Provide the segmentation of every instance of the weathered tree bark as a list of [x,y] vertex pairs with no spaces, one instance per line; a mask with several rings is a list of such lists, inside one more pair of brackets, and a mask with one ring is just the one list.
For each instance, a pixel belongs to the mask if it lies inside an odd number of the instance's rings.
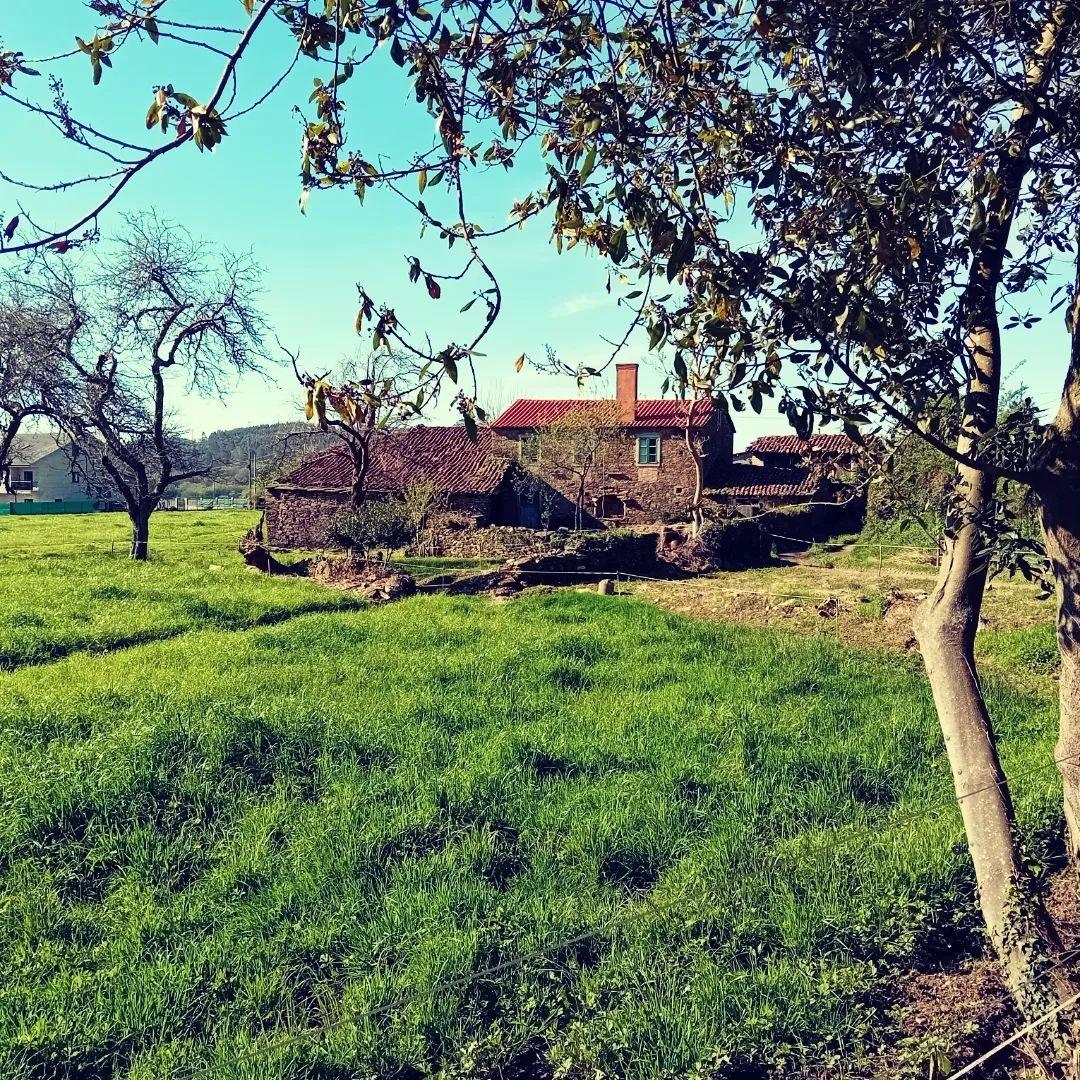
[[[917,614],[915,625],[942,729],[977,882],[981,910],[992,941],[1004,965],[1007,982],[1024,1014],[1033,1019],[1056,1003],[1053,987],[1043,971],[1043,959],[1057,942],[1041,901],[1025,886],[1027,875],[1021,864],[1016,841],[1014,812],[996,749],[993,728],[976,672],[974,644],[988,571],[988,557],[979,522],[993,495],[994,479],[982,471],[961,465],[958,470],[954,524],[947,542],[937,585]],[[996,423],[1000,373],[1000,347],[995,316],[987,311],[976,323],[968,342],[972,372],[963,431],[956,448],[967,457],[976,454],[980,436]]]
[[[975,669],[974,643],[988,572],[988,553],[981,520],[990,509],[996,479],[988,471],[960,464],[949,532],[937,585],[917,614],[915,625],[942,728],[977,881],[981,909],[991,940],[1002,962],[1007,983],[1024,1015],[1030,1020],[1041,1016],[1060,1000],[1046,961],[1058,945],[1052,924],[1021,863],[1016,842],[1014,811],[996,749],[994,732]],[[1031,99],[1018,105],[998,168],[999,184],[986,209],[988,226],[974,257],[963,300],[966,328],[967,389],[957,451],[967,458],[978,458],[981,439],[996,425],[1000,393],[1001,347],[997,312],[997,291],[1016,208],[1029,165],[1028,150],[1036,129],[1035,102],[1054,70],[1056,55],[1076,20],[1071,5],[1058,5],[1044,27],[1041,42],[1027,65],[1026,80]],[[1073,1076],[1072,1051],[1061,1017],[1032,1033],[1032,1047],[1051,1076]]]
[[1069,474],[1055,477],[1041,484],[1042,520],[1046,550],[1055,578],[1058,604],[1057,635],[1061,664],[1059,690],[1059,734],[1055,755],[1062,778],[1068,854],[1073,863],[1080,862],[1080,447],[1074,447],[1074,459]]
[[132,528],[132,537],[129,558],[136,561],[145,561],[148,557],[149,527],[151,513],[149,509],[141,504],[128,508]]

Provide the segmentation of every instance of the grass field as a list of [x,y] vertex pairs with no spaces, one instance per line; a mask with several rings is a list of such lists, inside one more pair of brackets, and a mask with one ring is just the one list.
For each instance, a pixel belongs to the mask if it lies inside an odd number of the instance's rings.
[[[41,623],[4,630],[9,670],[0,680],[0,1076],[41,1080],[220,1080],[385,1078],[494,1076],[512,1062],[532,1077],[751,1077],[757,1067],[834,1064],[831,1075],[853,1075],[887,1030],[890,975],[979,945],[970,874],[928,690],[913,658],[846,648],[834,640],[686,619],[634,598],[538,592],[499,606],[481,598],[418,597],[382,608],[359,608],[306,582],[249,575],[234,552],[245,515],[160,515],[160,554],[143,567],[101,551],[62,555],[54,518],[0,521],[4,625],[36,614]],[[990,685],[1007,769],[1045,768],[1053,739],[1054,707],[1042,698]],[[1024,787],[1019,806],[1032,860],[1043,860],[1057,824],[1053,771]],[[111,524],[80,518],[83,547]],[[161,639],[133,645],[130,626]]]
[[258,515],[241,511],[160,513],[153,519],[150,563],[141,566],[127,560],[128,524],[123,514],[0,517],[0,575],[4,584],[0,630],[0,670],[58,658],[80,651],[99,651],[164,639],[199,628],[243,629],[273,623],[300,613],[356,606],[349,597],[304,581],[269,579],[247,570],[235,551],[240,536],[257,521]]

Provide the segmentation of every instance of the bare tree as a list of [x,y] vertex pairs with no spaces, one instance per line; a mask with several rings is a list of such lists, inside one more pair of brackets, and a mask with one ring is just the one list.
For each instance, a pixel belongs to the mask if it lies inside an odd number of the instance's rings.
[[60,358],[72,328],[47,308],[34,308],[17,282],[9,282],[0,299],[0,484],[6,481],[12,456],[19,448],[17,439],[25,423],[31,419],[53,417],[70,398],[71,384]]
[[348,359],[343,364],[343,378],[331,384],[328,373],[318,378],[300,372],[296,355],[289,353],[297,378],[306,388],[306,416],[322,429],[338,438],[349,456],[352,468],[350,506],[355,511],[363,501],[374,441],[377,435],[405,423],[420,412],[423,402],[423,393],[419,386],[423,379],[409,358],[392,351],[382,351]]
[[177,394],[220,395],[236,375],[262,370],[265,323],[255,304],[260,272],[250,257],[212,250],[180,227],[150,215],[129,219],[122,237],[74,266],[55,257],[40,258],[26,284],[38,302],[62,314],[67,333],[54,359],[65,366],[74,392],[71,401],[50,412],[72,436],[73,447],[88,475],[106,478],[123,502],[132,523],[131,559],[144,560],[148,553],[150,518],[169,485],[210,472],[212,462],[198,460],[171,420],[170,403]]
[[540,430],[536,447],[537,459],[530,467],[537,476],[568,496],[574,504],[574,529],[583,528],[586,497],[589,481],[603,466],[608,448],[617,439],[618,429],[614,414],[597,402],[593,407],[572,411]]

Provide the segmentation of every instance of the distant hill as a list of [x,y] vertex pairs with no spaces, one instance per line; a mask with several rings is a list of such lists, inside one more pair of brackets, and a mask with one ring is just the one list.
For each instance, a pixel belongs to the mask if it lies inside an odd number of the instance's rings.
[[199,457],[221,463],[213,477],[182,482],[169,492],[171,496],[197,497],[211,494],[243,496],[247,493],[250,478],[249,463],[254,450],[257,485],[260,491],[267,481],[285,471],[303,457],[320,450],[331,444],[332,437],[305,423],[292,421],[277,423],[252,425],[211,432],[192,442]]

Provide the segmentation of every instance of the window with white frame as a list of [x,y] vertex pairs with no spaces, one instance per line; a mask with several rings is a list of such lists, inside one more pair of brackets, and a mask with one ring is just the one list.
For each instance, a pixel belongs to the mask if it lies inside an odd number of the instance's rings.
[[660,461],[660,436],[656,434],[647,434],[637,437],[637,465],[642,466],[658,465]]

